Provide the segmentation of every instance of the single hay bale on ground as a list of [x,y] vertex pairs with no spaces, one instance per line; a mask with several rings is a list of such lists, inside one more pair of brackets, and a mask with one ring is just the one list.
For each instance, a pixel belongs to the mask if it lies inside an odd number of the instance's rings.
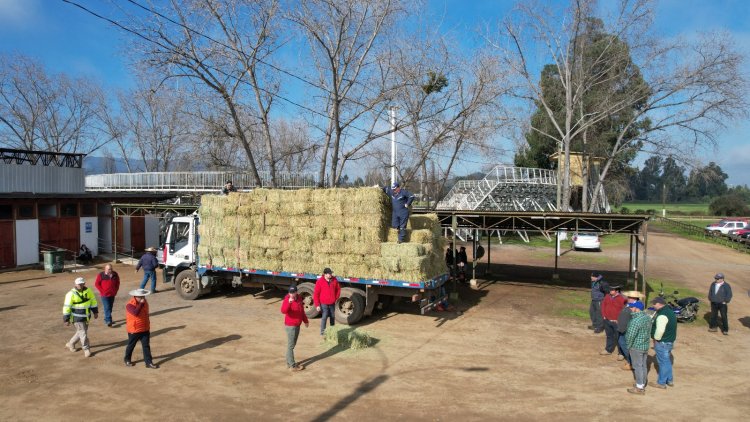
[[338,326],[327,327],[325,331],[324,338],[326,345],[333,347],[338,347],[344,349],[358,350],[367,348],[374,344],[374,340],[368,332],[349,327],[341,328]]

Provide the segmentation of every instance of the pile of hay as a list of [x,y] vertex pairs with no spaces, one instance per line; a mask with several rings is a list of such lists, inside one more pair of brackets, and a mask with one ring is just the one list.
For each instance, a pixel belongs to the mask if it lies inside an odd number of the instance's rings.
[[366,331],[361,331],[351,327],[341,328],[337,325],[336,326],[328,327],[324,333],[324,341],[327,345],[344,349],[358,350],[367,348],[374,344],[374,338]]
[[389,197],[378,188],[359,188],[354,189],[327,189],[279,190],[259,189],[246,193],[232,193],[228,196],[212,195],[203,196],[201,208],[200,240],[198,251],[202,263],[222,267],[247,268],[319,274],[326,267],[331,267],[339,277],[384,278],[411,281],[425,281],[448,271],[442,259],[442,241],[436,215],[410,217],[409,243],[396,244],[395,230],[389,229],[391,208]]

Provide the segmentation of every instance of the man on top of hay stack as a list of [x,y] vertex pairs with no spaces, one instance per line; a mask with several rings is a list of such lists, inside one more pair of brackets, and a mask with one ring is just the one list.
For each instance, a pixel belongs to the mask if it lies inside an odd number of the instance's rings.
[[382,188],[384,192],[390,196],[392,203],[392,227],[398,229],[398,243],[403,243],[405,239],[406,227],[409,217],[409,207],[415,199],[414,195],[405,189],[401,189],[399,182],[394,182],[391,187],[386,186]]

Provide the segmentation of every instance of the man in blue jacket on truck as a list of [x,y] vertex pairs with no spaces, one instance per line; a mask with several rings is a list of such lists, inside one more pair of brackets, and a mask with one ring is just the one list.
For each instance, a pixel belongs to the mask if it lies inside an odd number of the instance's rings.
[[392,227],[398,229],[398,243],[404,242],[406,231],[406,227],[409,216],[409,207],[415,199],[414,195],[405,189],[401,188],[399,182],[394,182],[391,187],[383,187],[384,192],[389,195],[392,201]]

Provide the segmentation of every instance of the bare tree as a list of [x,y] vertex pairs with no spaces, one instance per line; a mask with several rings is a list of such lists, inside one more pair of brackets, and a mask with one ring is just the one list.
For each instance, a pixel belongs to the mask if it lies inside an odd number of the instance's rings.
[[[680,147],[685,144],[678,132],[686,129],[693,137],[690,141],[696,143],[713,142],[712,131],[726,119],[737,116],[745,105],[742,94],[747,91],[739,69],[740,57],[730,47],[727,39],[714,36],[694,46],[678,41],[665,42],[652,35],[650,26],[654,16],[650,0],[620,0],[611,16],[596,17],[596,0],[573,0],[563,17],[543,5],[525,3],[518,6],[518,13],[504,22],[500,40],[492,41],[506,65],[516,73],[527,87],[522,97],[534,102],[545,111],[552,125],[552,130],[531,126],[535,130],[557,143],[565,164],[558,163],[558,168],[563,168],[561,192],[558,196],[558,208],[566,208],[570,202],[570,151],[572,140],[581,139],[585,146],[587,133],[598,124],[627,110],[632,113],[625,124],[619,125],[616,139],[608,147],[606,162],[602,165],[589,209],[594,208],[609,169],[622,154],[629,153],[641,142],[649,143],[657,148]],[[549,103],[533,70],[538,64],[532,60],[538,53],[550,62],[561,91],[561,112]],[[608,35],[598,41],[597,53],[592,55],[590,32],[591,24],[602,21]],[[646,83],[622,87],[638,78],[645,78]],[[629,136],[636,127],[640,130],[640,136]]]
[[[393,50],[393,73],[396,89],[395,101],[406,122],[404,129],[399,133],[406,137],[408,147],[402,157],[404,161],[400,165],[401,174],[400,179],[406,182],[417,179],[433,187],[427,196],[435,197],[442,190],[456,163],[468,155],[496,157],[501,149],[493,145],[494,136],[506,122],[500,102],[511,89],[507,76],[501,72],[495,57],[486,55],[477,50],[463,55],[458,47],[451,48],[439,34],[427,32],[408,37]],[[430,180],[433,173],[428,171],[428,164],[441,156],[442,167],[437,180]]]
[[[270,115],[275,97],[279,89],[279,82],[269,68],[265,67],[276,49],[283,43],[278,37],[277,23],[279,5],[277,0],[194,0],[183,2],[173,0],[163,13],[150,8],[153,19],[142,22],[142,30],[150,41],[143,46],[145,62],[168,77],[187,78],[206,93],[217,96],[230,117],[231,127],[226,128],[230,137],[237,140],[244,150],[247,165],[257,184],[261,184],[257,163],[264,161],[269,165],[271,184],[275,186],[274,148],[270,120]],[[253,148],[253,142],[262,142],[265,160],[259,159]],[[252,132],[247,125],[258,125],[262,138],[254,139],[247,135]],[[248,123],[245,116],[253,116],[254,122]]]
[[[388,69],[379,65],[377,58],[384,32],[405,9],[401,0],[300,0],[299,7],[288,13],[288,19],[298,25],[308,40],[320,87],[324,89],[322,96],[314,98],[321,103],[327,117],[318,126],[323,138],[320,154],[319,183],[323,184],[330,173],[330,184],[337,187],[347,160],[351,159],[373,140],[390,131],[386,130],[375,131],[385,115],[388,90],[383,84],[386,80]],[[347,136],[355,137],[359,142],[347,148]],[[364,121],[364,117],[370,118],[365,130],[358,127]],[[350,133],[358,128],[356,136]]]
[[137,156],[143,164],[145,171],[154,172],[165,172],[174,170],[173,163],[184,150],[192,131],[192,125],[190,120],[184,112],[185,106],[184,96],[180,93],[163,86],[157,91],[143,85],[139,88],[128,92],[121,92],[118,97],[121,120],[119,127],[119,136],[113,137],[123,153],[128,163],[133,155]]
[[72,79],[64,74],[49,75],[41,64],[31,58],[19,55],[0,55],[0,144],[13,148],[59,152],[76,152],[89,153],[96,150],[110,139],[102,136],[99,115],[104,102],[100,87],[93,80],[81,78]]

